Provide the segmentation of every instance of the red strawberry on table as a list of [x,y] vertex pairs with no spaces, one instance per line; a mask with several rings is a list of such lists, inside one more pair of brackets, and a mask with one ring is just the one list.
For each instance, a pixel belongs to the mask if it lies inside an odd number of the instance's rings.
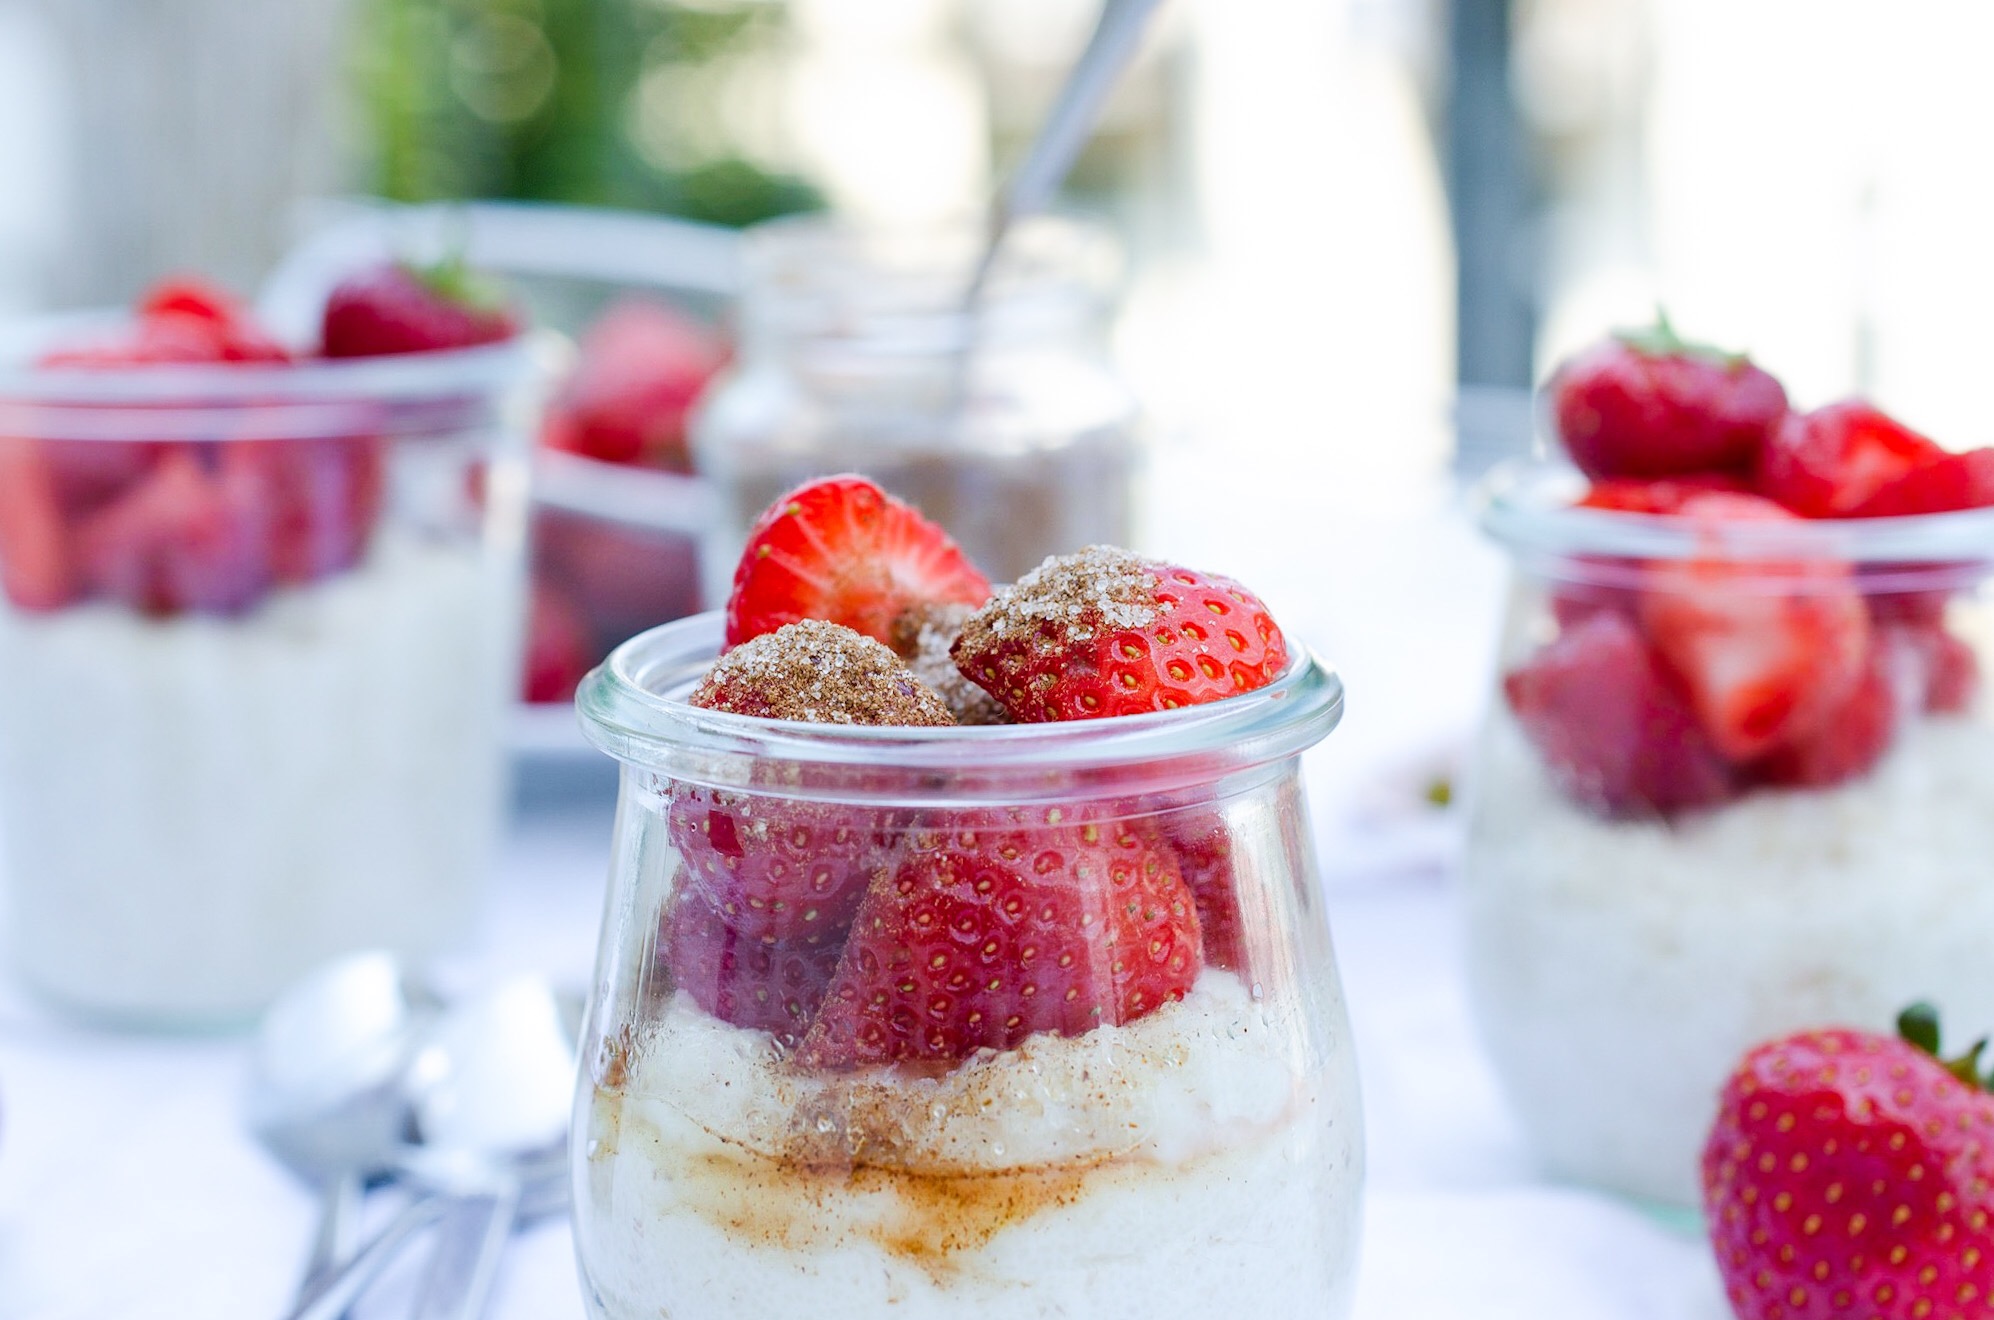
[[1937,1023],[1927,1010],[1912,1010],[1900,1020],[1900,1030],[1921,1043],[1840,1027],[1803,1032],[1759,1046],[1747,1054],[1727,1083],[1702,1158],[1703,1193],[1710,1238],[1730,1302],[1740,1320],[1919,1320],[1988,1315],[1994,1280],[1994,1102],[1975,1075],[1974,1054],[1950,1067],[1937,1058]]
[[1939,446],[1863,401],[1850,400],[1803,414],[1791,412],[1773,429],[1760,456],[1756,481],[1759,492],[1803,517],[1838,518],[1853,515],[1880,490],[1945,453]]
[[1744,357],[1682,341],[1664,319],[1647,331],[1618,334],[1560,366],[1547,386],[1558,433],[1573,461],[1591,477],[1661,477],[1710,472],[1750,473],[1771,428],[1787,410],[1787,400],[1779,383]]
[[1050,558],[968,618],[952,651],[960,671],[996,698],[1015,721],[1034,722],[1100,718],[1196,705],[1263,687],[1279,675],[1289,661],[1285,641],[1262,600],[1230,579],[1156,561],[1111,547],[1094,546],[1074,555]]
[[455,260],[424,267],[401,262],[387,263],[346,278],[330,293],[322,319],[323,354],[330,358],[363,357],[466,348],[506,340],[518,333],[519,320],[502,291]]
[[667,903],[661,924],[659,951],[673,985],[689,994],[706,1012],[735,1026],[770,1032],[783,1047],[795,1047],[820,1007],[839,961],[839,944],[791,946],[748,936],[695,890],[681,890]]
[[1851,512],[1858,517],[1898,517],[1951,512],[1994,506],[1994,448],[1984,448],[1965,452],[1942,454],[1908,471],[1880,488]]
[[1562,792],[1586,807],[1610,817],[1668,816],[1682,810],[1717,805],[1737,794],[1737,776],[1701,728],[1678,681],[1667,672],[1632,622],[1619,612],[1601,612],[1565,632],[1504,678],[1503,689],[1508,705]]
[[[1721,752],[1737,761],[1747,761],[1814,730],[1836,710],[1862,678],[1869,642],[1868,612],[1846,566],[1818,561],[1752,561],[1729,556],[1715,545],[1707,557],[1651,561],[1641,602],[1641,624],[1666,664],[1686,685],[1694,710]],[[1702,521],[1715,534],[1727,524],[1796,521],[1792,515],[1757,496],[1714,494],[1696,496],[1684,502],[1683,516]]]
[[1169,848],[1147,830],[1121,820],[1092,821],[1072,808],[967,812],[908,835],[904,860],[892,876],[875,882],[861,903],[830,991],[798,1054],[805,1066],[843,1069],[907,1061],[954,1062],[983,1048],[1010,1049],[1037,1031],[1071,1036],[1139,1019],[1187,993],[1201,968],[1196,910]]
[[550,447],[613,463],[638,463],[683,472],[692,470],[685,427],[688,413],[709,379],[726,363],[725,345],[713,332],[679,311],[653,300],[632,298],[617,303],[592,326],[580,344],[577,369],[550,406],[545,439]]
[[990,584],[941,528],[864,478],[848,474],[815,480],[788,493],[765,511],[750,532],[734,578],[726,610],[726,644],[731,647],[799,620],[814,619],[840,624],[890,646],[895,620],[908,609],[921,604],[953,602],[977,606],[989,598]]

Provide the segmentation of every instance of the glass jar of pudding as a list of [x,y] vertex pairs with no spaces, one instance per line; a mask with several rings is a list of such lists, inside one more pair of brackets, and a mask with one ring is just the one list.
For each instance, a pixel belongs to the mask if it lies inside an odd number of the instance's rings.
[[467,936],[503,817],[502,719],[516,681],[528,442],[537,424],[544,347],[524,342],[482,349],[296,365],[0,367],[0,844],[12,965],[50,1000],[103,1019],[142,1025],[207,1026],[247,1021],[294,978],[339,952],[378,946],[420,959]]
[[718,508],[702,554],[707,600],[722,600],[752,520],[784,492],[816,476],[860,470],[943,525],[995,581],[1012,581],[1049,555],[1093,543],[1128,543],[1137,444],[1135,399],[1110,362],[1107,341],[1111,289],[1119,264],[1105,235],[1070,221],[1034,219],[1015,228],[989,273],[976,315],[965,314],[965,298],[982,235],[972,228],[915,234],[862,232],[811,216],[771,222],[747,233],[737,361],[706,392],[691,423],[694,466],[715,488]]
[[1585,483],[1571,471],[1529,465],[1499,470],[1484,489],[1483,525],[1513,556],[1514,583],[1493,697],[1475,771],[1464,890],[1471,990],[1482,1035],[1524,1129],[1551,1173],[1669,1206],[1698,1203],[1698,1159],[1724,1080],[1749,1046],[1793,1030],[1834,1024],[1888,1031],[1903,1006],[1930,999],[1957,1022],[1994,1024],[1994,732],[1981,681],[1994,647],[1994,510],[1857,521],[1717,521],[1572,508]]
[[[826,1313],[928,1317],[1329,1317],[1345,1315],[1354,1265],[1362,1160],[1359,1090],[1299,780],[1299,754],[1330,732],[1342,709],[1338,680],[1306,656],[1265,689],[1192,709],[1068,724],[907,729],[783,723],[697,710],[683,700],[721,645],[722,620],[707,613],[625,642],[584,684],[578,701],[588,736],[622,763],[617,838],[574,1129],[575,1229],[588,1309],[596,1320]],[[1196,942],[1120,935],[1162,909],[1195,910]],[[1183,989],[1145,999],[1138,986],[1165,967]],[[785,875],[798,902],[765,902]]]

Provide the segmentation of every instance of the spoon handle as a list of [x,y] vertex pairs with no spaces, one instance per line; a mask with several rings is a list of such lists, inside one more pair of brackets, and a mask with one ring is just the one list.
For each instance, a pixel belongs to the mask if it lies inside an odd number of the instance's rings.
[[425,1278],[410,1320],[480,1320],[488,1309],[501,1259],[519,1214],[521,1189],[516,1181],[512,1181],[489,1193],[455,1197],[443,1214]]
[[339,1320],[380,1273],[391,1262],[412,1237],[424,1230],[441,1213],[441,1198],[431,1195],[417,1195],[401,1208],[387,1226],[361,1246],[349,1259],[324,1274],[288,1315],[285,1320]]
[[331,1269],[350,1254],[354,1245],[352,1241],[364,1192],[363,1182],[358,1170],[349,1168],[339,1170],[327,1176],[320,1189],[317,1227],[298,1293],[300,1301],[308,1296]]

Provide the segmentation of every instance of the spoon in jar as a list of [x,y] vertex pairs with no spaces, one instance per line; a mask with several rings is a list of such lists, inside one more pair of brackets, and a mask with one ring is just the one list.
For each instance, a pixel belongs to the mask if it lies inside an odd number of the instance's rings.
[[408,978],[392,956],[381,951],[349,955],[319,968],[280,997],[265,1014],[253,1046],[246,1100],[247,1122],[255,1135],[279,1160],[320,1189],[318,1224],[299,1291],[301,1298],[347,1253],[366,1178],[385,1170],[407,1137],[413,1110],[401,1083],[424,1025],[436,1011],[435,998]]

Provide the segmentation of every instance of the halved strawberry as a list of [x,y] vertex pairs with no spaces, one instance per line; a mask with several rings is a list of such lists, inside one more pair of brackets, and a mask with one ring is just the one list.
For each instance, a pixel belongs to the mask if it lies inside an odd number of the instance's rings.
[[[1651,562],[1641,604],[1641,623],[1660,655],[1685,684],[1700,721],[1721,752],[1741,763],[1815,731],[1861,680],[1869,642],[1869,616],[1847,566],[1820,561],[1754,562],[1714,553],[1706,557]],[[1795,515],[1754,496],[1710,494],[1686,500],[1683,515],[1717,525],[1736,522],[1793,520]]]
[[1818,518],[1849,517],[1882,488],[1945,453],[1938,445],[1864,402],[1853,400],[1830,405],[1806,414],[1790,413],[1771,431],[1760,456],[1757,478],[1758,492],[1803,516]]
[[131,491],[82,523],[76,531],[78,558],[86,585],[94,592],[155,616],[186,612],[237,613],[258,601],[270,585],[267,544],[271,518],[262,487],[241,473],[224,468],[211,473],[192,449],[175,448]]
[[160,282],[140,301],[137,319],[111,339],[55,349],[41,357],[41,365],[98,368],[170,364],[287,362],[291,353],[256,323],[250,311],[226,291],[206,281],[183,277]]
[[1564,632],[1504,678],[1503,688],[1507,703],[1561,791],[1584,808],[1615,818],[1660,816],[1721,803],[1737,794],[1737,776],[1700,726],[1679,683],[1668,674],[1632,622],[1619,611],[1598,613]]
[[1816,728],[1774,750],[1754,767],[1757,778],[1768,784],[1786,787],[1829,787],[1867,774],[1882,758],[1894,741],[1900,720],[1901,699],[1884,646],[1874,646],[1858,683]]
[[792,946],[746,937],[698,892],[682,889],[666,903],[657,947],[669,981],[716,1018],[739,1027],[770,1032],[783,1047],[795,1047],[820,1008],[839,962],[839,945]]
[[1194,809],[1172,813],[1160,823],[1160,831],[1173,850],[1183,878],[1192,895],[1198,918],[1204,964],[1224,970],[1245,972],[1248,965],[1245,933],[1239,904],[1238,885],[1233,866],[1234,839],[1224,813],[1216,809]]
[[1696,473],[1656,479],[1608,478],[1595,481],[1576,506],[1595,510],[1653,515],[1673,515],[1681,513],[1686,502],[1695,497],[1711,493],[1750,494],[1752,488],[1743,478],[1727,473]]
[[731,647],[799,620],[815,619],[838,623],[890,646],[894,620],[911,606],[944,601],[979,606],[990,596],[990,584],[941,528],[864,478],[849,474],[819,479],[793,490],[768,508],[750,531],[726,608],[726,644]]
[[1854,517],[1897,517],[1941,513],[1994,506],[1994,448],[1984,448],[1960,453],[1945,453],[1908,471],[1882,487],[1850,512]]
[[1892,665],[1901,685],[1909,695],[1908,706],[1936,714],[1960,714],[1970,709],[1977,697],[1980,684],[1980,664],[1974,647],[1938,623],[1885,621],[1879,617],[1876,627],[1876,648]]
[[536,571],[531,584],[522,685],[523,699],[530,703],[558,703],[572,701],[579,682],[593,666],[597,657],[584,617],[559,583]]
[[617,303],[591,326],[580,345],[578,368],[549,407],[544,441],[551,447],[618,464],[639,463],[675,471],[691,471],[685,419],[706,384],[728,360],[725,345],[718,335],[684,313],[654,300],[632,298]]
[[1124,820],[1091,821],[1071,808],[970,812],[908,834],[907,858],[890,878],[874,883],[861,905],[829,994],[798,1055],[806,1066],[843,1069],[907,1061],[954,1062],[983,1048],[1009,1049],[1038,1031],[1071,1036],[1141,1018],[1186,993],[1200,972],[1200,935],[1195,907],[1169,848],[1145,829]]
[[289,585],[308,583],[355,566],[362,557],[380,513],[386,479],[387,443],[379,437],[359,436],[265,441],[237,441],[221,446],[223,470],[258,488],[271,520],[268,552],[274,581]]
[[69,537],[58,496],[55,475],[40,444],[24,437],[0,437],[0,583],[11,603],[24,610],[43,611],[56,609],[70,602],[77,587]]

